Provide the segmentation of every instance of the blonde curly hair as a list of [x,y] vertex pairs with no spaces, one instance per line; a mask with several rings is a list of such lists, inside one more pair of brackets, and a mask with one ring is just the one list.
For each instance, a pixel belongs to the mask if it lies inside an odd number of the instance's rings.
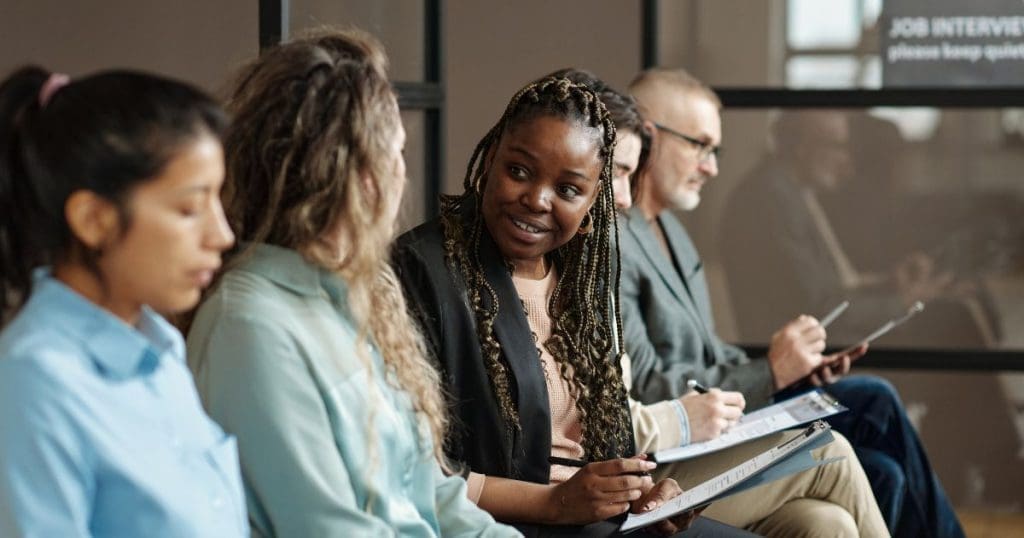
[[[427,360],[423,341],[410,316],[397,279],[388,262],[389,247],[394,237],[394,214],[404,177],[395,168],[400,157],[395,143],[401,124],[395,94],[387,75],[387,57],[377,39],[357,30],[317,30],[270,49],[242,69],[229,96],[228,109],[234,119],[225,141],[227,176],[223,193],[225,212],[242,246],[267,243],[297,250],[310,262],[337,273],[347,282],[349,306],[357,325],[357,352],[369,371],[373,368],[365,343],[372,342],[379,350],[387,369],[384,376],[393,387],[408,394],[421,423],[419,434],[424,447],[431,440],[434,457],[450,472],[442,447],[448,421],[437,372]],[[246,246],[229,256],[228,269],[246,257]]]

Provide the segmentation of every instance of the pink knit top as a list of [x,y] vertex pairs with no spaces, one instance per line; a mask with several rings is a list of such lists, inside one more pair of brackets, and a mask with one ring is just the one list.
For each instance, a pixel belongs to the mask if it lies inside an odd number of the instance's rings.
[[[548,304],[557,283],[557,272],[552,268],[544,278],[539,280],[513,276],[513,283],[524,304],[529,325],[535,336],[546,381],[551,418],[552,444],[552,456],[581,460],[584,456],[584,450],[581,444],[581,424],[575,401],[569,390],[569,385],[562,376],[558,364],[543,344],[552,336],[552,325],[548,309]],[[551,465],[550,483],[559,483],[569,479],[579,468],[557,465]]]
[[[536,336],[547,386],[552,425],[552,455],[565,458],[584,459],[584,451],[581,445],[581,426],[574,400],[569,391],[568,385],[562,378],[553,357],[543,345],[551,336],[551,321],[547,307],[557,282],[557,272],[553,268],[542,280],[536,280],[513,276],[513,282],[525,307],[529,325]],[[639,452],[650,452],[679,446],[688,443],[688,433],[684,438],[685,411],[677,400],[664,401],[649,405],[643,405],[630,399],[630,410]],[[470,472],[467,481],[467,495],[474,502],[479,502],[486,480],[486,475]],[[560,483],[569,479],[579,468],[552,465],[550,479],[552,483]],[[631,382],[631,366],[628,356],[623,356],[623,380],[628,389]]]

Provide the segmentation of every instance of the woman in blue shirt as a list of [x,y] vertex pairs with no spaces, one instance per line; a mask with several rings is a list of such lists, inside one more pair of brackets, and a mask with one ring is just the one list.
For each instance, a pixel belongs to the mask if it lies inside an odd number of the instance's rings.
[[225,221],[218,196],[224,173],[220,135],[226,121],[217,106],[199,91],[178,82],[134,72],[106,72],[76,80],[27,66],[0,83],[0,312],[14,317],[0,334],[0,536],[246,536],[248,532],[234,440],[204,414],[185,363],[182,336],[155,312],[178,313],[194,306],[234,238]]
[[266,51],[240,74],[230,104],[235,120],[226,140],[228,167],[225,199],[228,216],[244,244],[195,316],[188,337],[189,356],[206,409],[230,432],[237,435],[253,533],[282,536],[518,536],[516,530],[500,525],[466,498],[464,478],[446,472],[442,446],[446,422],[437,373],[425,360],[421,339],[410,319],[387,255],[406,178],[402,152],[405,136],[393,90],[385,74],[386,56],[375,40],[357,32],[315,34]]

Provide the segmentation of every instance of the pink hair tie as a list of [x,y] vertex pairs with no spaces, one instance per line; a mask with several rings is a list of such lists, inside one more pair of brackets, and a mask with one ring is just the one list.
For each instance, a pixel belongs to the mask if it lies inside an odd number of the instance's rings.
[[57,91],[71,82],[68,75],[59,73],[52,73],[46,81],[40,90],[38,99],[41,108],[45,106]]

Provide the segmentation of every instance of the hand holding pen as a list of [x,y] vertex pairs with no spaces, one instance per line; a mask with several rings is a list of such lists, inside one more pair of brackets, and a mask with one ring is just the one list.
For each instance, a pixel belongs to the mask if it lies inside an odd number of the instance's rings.
[[[822,355],[826,345],[826,328],[840,316],[850,305],[849,301],[843,301],[819,320],[807,315],[802,315],[787,324],[773,335],[768,354],[769,363],[771,367],[776,389],[781,389],[807,378],[820,370],[831,359]],[[840,357],[832,357],[833,361]]]
[[[853,361],[866,353],[867,344],[823,357],[822,364],[812,371],[808,377],[809,382],[815,386],[822,386],[831,384],[839,380],[849,372]],[[820,322],[822,328],[826,328],[842,314],[849,306],[849,301],[844,301],[822,318]]]
[[700,442],[710,440],[718,437],[742,417],[745,406],[745,400],[741,392],[723,391],[716,388],[708,389],[692,378],[686,384],[693,391],[683,395],[679,400],[686,412],[690,430],[690,442]]
[[[553,456],[549,458],[550,464],[581,467],[574,476],[552,490],[562,515],[561,520],[567,519],[579,523],[587,523],[611,517],[625,512],[642,513],[652,511],[683,492],[674,479],[663,479],[655,483],[649,474],[656,466],[655,462],[647,460],[645,455],[639,455],[632,458],[622,458],[598,462],[590,462]],[[656,534],[668,536],[688,528],[702,509],[688,511],[650,526],[647,530]]]
[[558,507],[559,523],[570,524],[583,524],[601,520],[621,514],[631,509],[633,503],[643,498],[655,485],[649,473],[657,466],[655,462],[646,460],[644,455],[632,458],[619,458],[605,461],[587,462],[565,458],[550,457],[551,464],[581,467],[570,479],[554,487],[552,491],[553,499]]
[[772,335],[768,352],[768,360],[772,373],[776,389],[782,389],[804,378],[821,365],[823,360],[822,354],[826,345],[825,341],[826,335],[825,328],[813,316],[802,315],[788,323]]

